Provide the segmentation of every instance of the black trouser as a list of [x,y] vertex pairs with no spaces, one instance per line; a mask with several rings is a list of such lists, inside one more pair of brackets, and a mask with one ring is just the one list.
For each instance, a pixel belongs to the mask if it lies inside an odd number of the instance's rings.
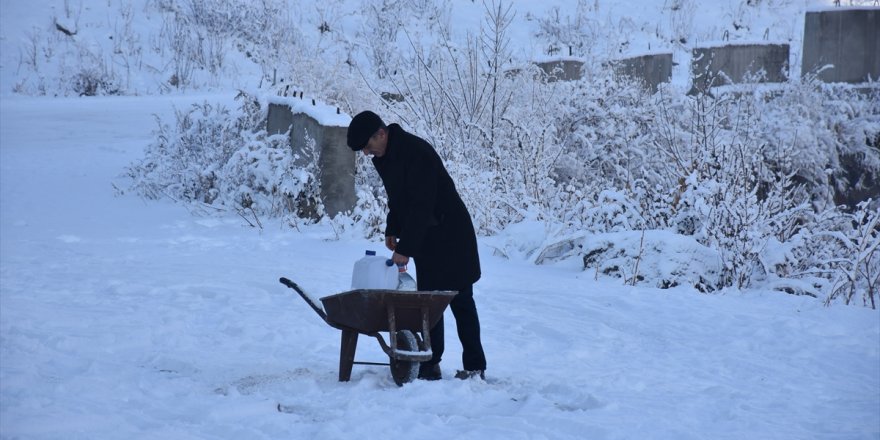
[[[470,285],[460,290],[450,303],[450,307],[456,320],[458,335],[462,345],[462,362],[464,370],[486,370],[486,360],[481,343],[479,318],[473,298],[473,289]],[[440,319],[430,332],[431,344],[433,355],[431,360],[423,363],[429,365],[438,364],[441,360],[445,347],[444,336],[444,321],[442,315]]]

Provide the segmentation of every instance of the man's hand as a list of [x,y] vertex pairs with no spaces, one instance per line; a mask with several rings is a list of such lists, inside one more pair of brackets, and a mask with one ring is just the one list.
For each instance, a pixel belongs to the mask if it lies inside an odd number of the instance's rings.
[[396,265],[403,265],[403,266],[407,265],[410,259],[410,257],[394,252],[391,259]]
[[386,236],[385,238],[385,242],[386,248],[392,251],[396,251],[397,237],[395,236]]
[[405,255],[400,254],[396,252],[397,242],[398,241],[396,236],[385,236],[385,242],[386,246],[389,250],[393,251],[392,260],[394,264],[401,265],[407,265],[409,261],[410,257]]

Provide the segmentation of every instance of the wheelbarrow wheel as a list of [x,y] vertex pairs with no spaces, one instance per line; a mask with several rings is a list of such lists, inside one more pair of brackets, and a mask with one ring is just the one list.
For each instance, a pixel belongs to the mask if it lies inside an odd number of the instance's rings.
[[[391,357],[390,364],[391,373],[395,383],[399,386],[414,381],[418,374],[419,362],[415,361],[398,360]],[[396,339],[397,343],[395,349],[406,351],[418,351],[417,340],[413,332],[406,330],[401,330],[396,332]]]

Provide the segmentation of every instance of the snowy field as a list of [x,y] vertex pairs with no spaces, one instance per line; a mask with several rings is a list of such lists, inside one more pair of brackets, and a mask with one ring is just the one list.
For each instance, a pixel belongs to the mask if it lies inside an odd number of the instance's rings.
[[[531,439],[880,439],[880,323],[877,312],[861,307],[822,307],[819,300],[773,293],[703,295],[686,288],[666,290],[635,288],[580,270],[577,260],[544,267],[493,256],[485,240],[480,244],[484,278],[474,287],[489,364],[488,381],[452,379],[461,357],[451,314],[447,312],[447,352],[443,365],[444,380],[395,386],[386,367],[355,366],[351,382],[337,383],[339,332],[323,323],[294,292],[278,283],[278,276],[288,276],[317,296],[347,290],[353,262],[368,248],[381,250],[381,243],[345,236],[337,240],[329,227],[313,226],[299,232],[268,223],[263,232],[249,227],[236,215],[196,216],[168,200],[147,203],[131,195],[117,197],[111,184],[151,139],[153,112],[169,119],[173,110],[205,96],[65,99],[5,97],[0,104],[0,435],[4,439],[307,439],[312,438]],[[361,338],[357,359],[382,362],[384,356],[373,339]],[[207,97],[231,104],[232,93]],[[280,402],[291,412],[275,411]]]

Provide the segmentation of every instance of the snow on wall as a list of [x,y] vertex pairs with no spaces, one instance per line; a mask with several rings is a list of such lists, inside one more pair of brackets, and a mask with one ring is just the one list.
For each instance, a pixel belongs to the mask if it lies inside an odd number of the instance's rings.
[[342,112],[338,108],[306,96],[297,95],[297,97],[271,95],[266,98],[268,104],[276,104],[288,106],[294,114],[298,113],[302,113],[311,117],[323,126],[348,127],[352,119],[350,115]]

